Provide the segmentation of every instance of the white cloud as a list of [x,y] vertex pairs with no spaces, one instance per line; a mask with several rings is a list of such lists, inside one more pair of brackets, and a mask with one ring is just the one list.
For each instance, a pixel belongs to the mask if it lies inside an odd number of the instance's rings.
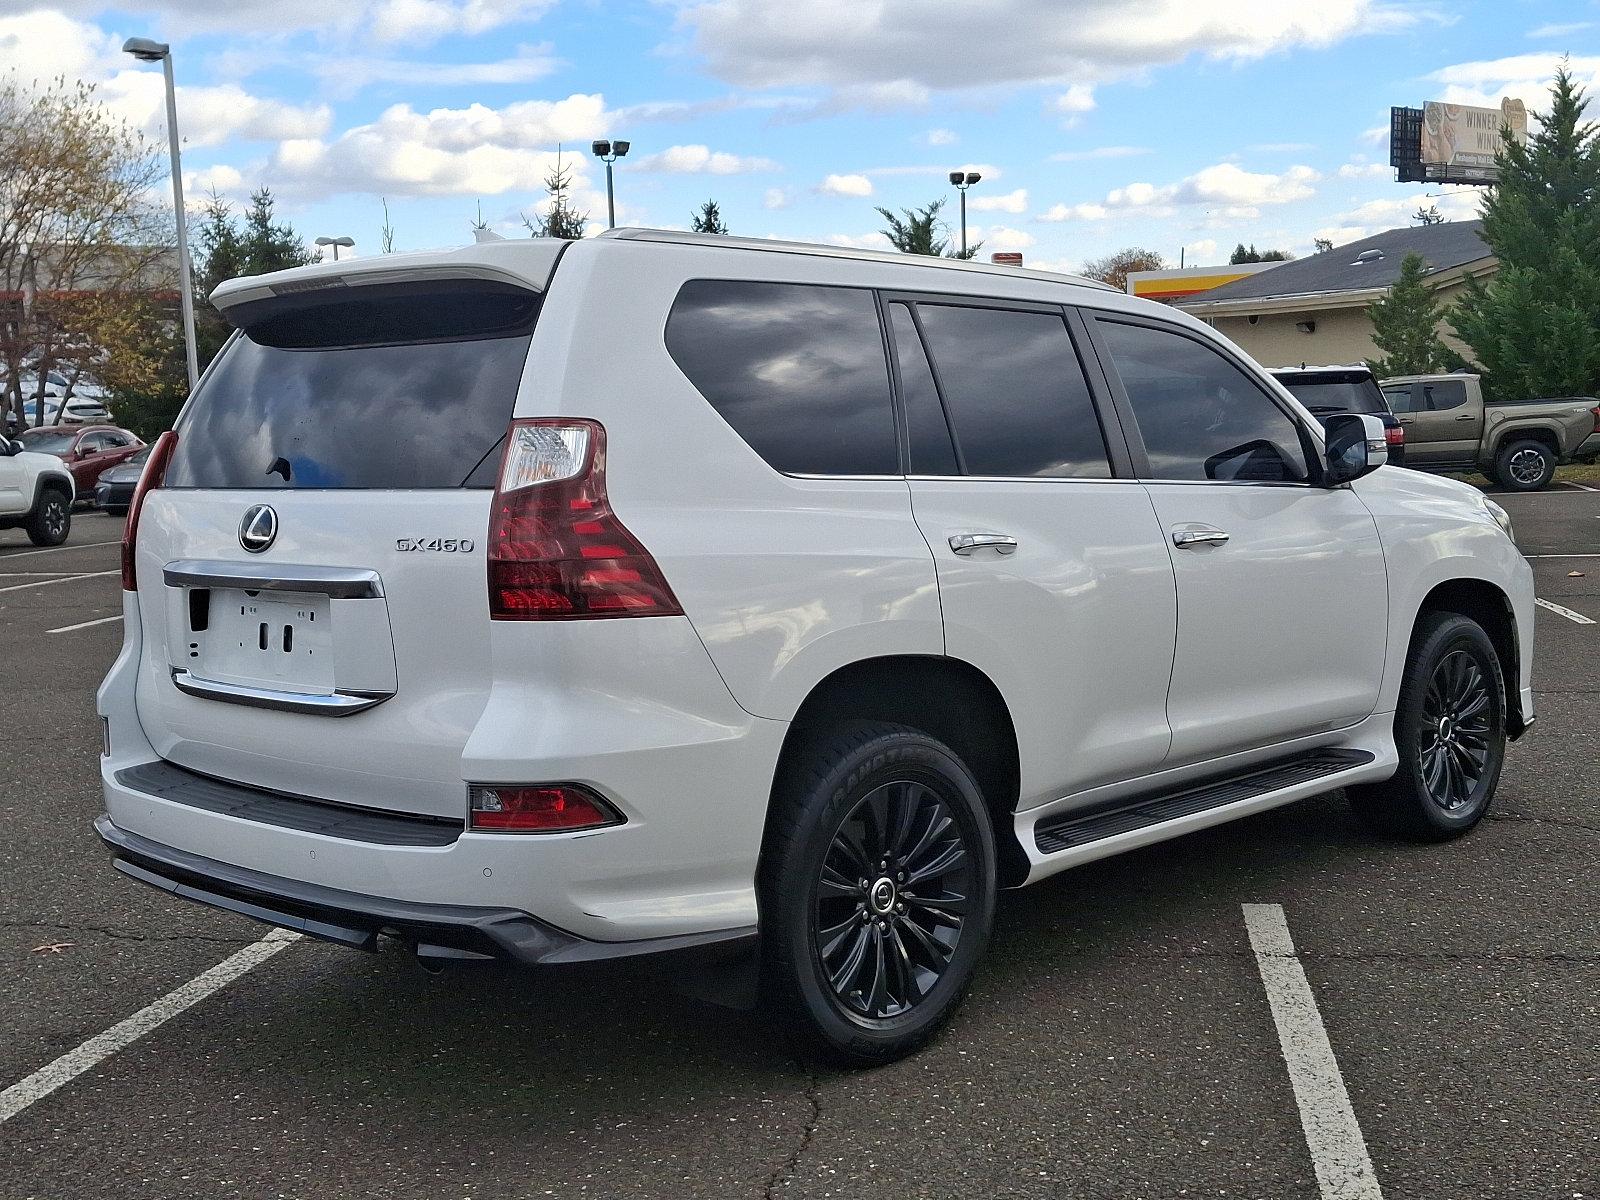
[[1592,21],[1580,21],[1567,23],[1553,23],[1542,25],[1530,31],[1527,36],[1531,39],[1556,39],[1563,38],[1595,28],[1597,23]]
[[[1548,102],[1550,84],[1562,57],[1557,53],[1541,52],[1451,65],[1425,76],[1430,81],[1444,85],[1442,94],[1432,97],[1446,102],[1498,108],[1502,96],[1521,98],[1531,111],[1544,111]],[[1571,56],[1567,67],[1577,82],[1593,95],[1600,87],[1600,55]]]
[[[422,114],[401,103],[388,108],[372,123],[347,130],[330,142],[319,138],[289,140],[280,144],[272,160],[273,178],[316,195],[365,190],[393,195],[494,195],[542,190],[542,180],[557,158],[551,145],[581,143],[607,132],[613,119],[601,95],[575,94],[561,101],[523,101],[498,110],[477,104],[464,109],[436,109]],[[575,185],[585,186],[588,154],[568,150],[561,160],[574,171]]]
[[312,67],[325,88],[341,97],[351,95],[374,83],[400,83],[415,87],[426,86],[499,85],[531,83],[552,73],[559,64],[549,44],[518,47],[516,53],[504,59],[478,62],[447,62],[356,56],[327,56]]
[[826,244],[849,248],[888,251],[894,248],[880,231],[867,234],[827,234],[822,240]]
[[969,242],[982,242],[984,251],[1015,251],[1024,250],[1036,244],[1037,239],[1025,231],[1003,226],[982,227],[974,226],[969,229]]
[[512,22],[534,20],[552,5],[553,0],[380,0],[372,10],[369,23],[372,36],[382,42],[424,44],[450,34],[478,35]]
[[968,201],[969,206],[973,211],[986,212],[995,211],[1022,215],[1028,208],[1028,189],[1019,188],[1009,193],[1000,195],[970,195]]
[[1057,152],[1049,156],[1049,161],[1059,162],[1110,159],[1147,155],[1152,152],[1149,148],[1119,145],[1110,145],[1085,150]]
[[1111,208],[1166,208],[1183,205],[1221,209],[1226,216],[1253,217],[1256,206],[1287,203],[1307,199],[1315,194],[1313,184],[1321,179],[1320,173],[1308,166],[1294,166],[1280,174],[1247,172],[1230,161],[1210,166],[1173,184],[1162,186],[1139,182],[1109,191],[1104,204]]
[[1218,254],[1218,244],[1215,239],[1207,238],[1188,243],[1184,247],[1184,260],[1188,266],[1203,265],[1209,260],[1215,259]]
[[789,197],[783,189],[774,187],[766,190],[763,196],[763,208],[769,210],[780,210],[788,207],[790,203]]
[[927,146],[944,146],[956,144],[959,140],[959,136],[956,132],[946,128],[935,128],[928,131],[922,135],[921,139]]
[[1316,4],[1289,5],[1268,0],[1145,0],[1133,6],[1122,0],[995,0],[982,6],[957,0],[921,4],[826,0],[797,5],[791,0],[690,0],[678,18],[715,74],[737,83],[756,87],[824,85],[843,88],[871,84],[946,89],[1045,81],[1069,81],[1084,87],[1197,55],[1219,60],[1247,60],[1298,47],[1324,48],[1359,34],[1391,31],[1414,23],[1416,17],[1385,0],[1321,0]]
[[1072,205],[1058,203],[1039,215],[1036,219],[1043,222],[1056,223],[1074,221],[1097,221],[1106,219],[1109,215],[1109,210],[1101,204],[1083,203]]
[[1419,208],[1434,206],[1449,220],[1471,220],[1477,217],[1481,193],[1477,188],[1463,187],[1450,191],[1440,192],[1414,191],[1398,196],[1374,199],[1337,214],[1330,225],[1315,231],[1315,236],[1329,239],[1337,245],[1367,237],[1380,232],[1413,224],[1412,218]]
[[647,156],[638,162],[636,169],[678,174],[703,173],[718,175],[729,175],[778,170],[779,166],[773,160],[759,157],[745,157],[726,152],[714,151],[702,144],[672,146],[663,151]]
[[1348,162],[1338,167],[1337,174],[1340,179],[1389,179],[1393,177],[1393,169],[1389,164]]
[[1052,107],[1057,114],[1065,118],[1068,125],[1074,124],[1082,114],[1092,111],[1097,107],[1092,86],[1085,84],[1072,84],[1066,92],[1056,97],[1052,103]]
[[1371,127],[1361,132],[1359,137],[1362,142],[1369,144],[1375,144],[1388,141],[1391,133],[1391,127],[1387,124]]
[[871,196],[874,190],[872,181],[863,174],[829,174],[817,188],[824,194],[853,197],[864,197]]

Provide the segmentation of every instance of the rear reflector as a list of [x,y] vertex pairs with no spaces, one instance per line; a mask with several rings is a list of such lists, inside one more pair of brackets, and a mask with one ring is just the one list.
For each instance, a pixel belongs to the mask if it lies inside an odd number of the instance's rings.
[[169,429],[159,435],[146,462],[130,501],[124,525],[121,547],[121,587],[127,591],[137,591],[137,585],[134,556],[138,526],[143,504],[148,491],[160,487],[177,441],[177,434]]
[[605,430],[597,421],[561,418],[513,421],[491,511],[488,541],[489,606],[492,620],[548,620],[638,616],[681,615],[682,610],[655,561],[610,509],[605,487]]
[[476,831],[507,832],[559,832],[596,828],[623,823],[623,818],[613,807],[588,790],[574,785],[507,786],[491,785],[471,785],[469,829]]

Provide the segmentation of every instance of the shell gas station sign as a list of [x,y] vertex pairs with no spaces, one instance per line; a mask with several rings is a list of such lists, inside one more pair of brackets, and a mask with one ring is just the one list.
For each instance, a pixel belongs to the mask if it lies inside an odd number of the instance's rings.
[[1129,272],[1127,279],[1127,292],[1141,298],[1167,303],[1173,303],[1248,276],[1278,264],[1274,262],[1183,268],[1155,271]]

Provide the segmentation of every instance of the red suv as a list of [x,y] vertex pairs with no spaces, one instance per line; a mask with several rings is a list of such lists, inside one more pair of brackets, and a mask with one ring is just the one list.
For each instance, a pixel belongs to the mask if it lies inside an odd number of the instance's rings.
[[79,498],[92,496],[101,472],[135,454],[144,444],[136,435],[122,428],[105,425],[62,426],[54,425],[24,430],[17,437],[28,451],[52,454],[62,459],[73,477]]

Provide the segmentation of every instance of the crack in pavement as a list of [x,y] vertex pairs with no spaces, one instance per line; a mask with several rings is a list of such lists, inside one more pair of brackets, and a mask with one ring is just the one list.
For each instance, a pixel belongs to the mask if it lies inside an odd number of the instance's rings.
[[812,1110],[803,1128],[798,1144],[782,1163],[772,1171],[767,1180],[763,1192],[764,1200],[772,1200],[779,1188],[785,1188],[796,1174],[800,1160],[813,1143],[822,1117],[821,1081],[815,1070],[803,1064],[797,1064],[802,1066],[808,1081],[805,1094]]
[[1600,826],[1583,822],[1553,818],[1524,813],[1506,811],[1487,814],[1483,819],[1488,822],[1527,823],[1543,824],[1595,833],[1600,833]]

